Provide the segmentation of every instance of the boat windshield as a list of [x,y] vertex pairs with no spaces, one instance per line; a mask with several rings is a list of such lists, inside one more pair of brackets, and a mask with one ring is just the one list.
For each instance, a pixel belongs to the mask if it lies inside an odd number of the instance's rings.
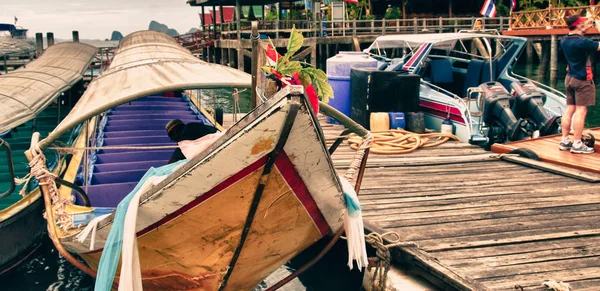
[[404,59],[414,54],[423,43],[432,43],[432,48],[426,57],[431,58],[449,57],[468,60],[477,59],[488,61],[491,54],[492,60],[500,58],[504,55],[515,40],[510,38],[495,38],[480,36],[476,37],[463,39],[451,39],[435,42],[428,42],[425,38],[421,41],[415,41],[402,39],[378,40],[371,45],[367,51],[371,56],[384,60]]

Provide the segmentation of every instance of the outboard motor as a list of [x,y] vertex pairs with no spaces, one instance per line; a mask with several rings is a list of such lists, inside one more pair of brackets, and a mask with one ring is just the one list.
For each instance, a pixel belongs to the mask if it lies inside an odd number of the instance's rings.
[[491,143],[498,142],[503,142],[507,139],[513,141],[524,139],[530,137],[532,133],[531,125],[525,119],[517,119],[510,108],[514,102],[514,97],[505,89],[503,85],[497,82],[487,82],[479,86],[481,94],[479,98],[483,98],[479,103],[484,105],[483,120],[490,129],[488,133]]
[[511,84],[511,88],[514,90],[515,102],[513,109],[514,115],[520,118],[528,119],[534,123],[541,136],[544,136],[558,133],[560,126],[559,122],[560,118],[549,114],[544,107],[546,100],[546,95],[538,89],[539,88],[529,81],[515,81]]

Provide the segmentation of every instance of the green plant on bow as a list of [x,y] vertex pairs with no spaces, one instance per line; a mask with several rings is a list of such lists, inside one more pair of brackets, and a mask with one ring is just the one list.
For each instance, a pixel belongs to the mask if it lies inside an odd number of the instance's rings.
[[[262,70],[269,74],[277,76],[293,76],[297,74],[300,82],[305,88],[313,85],[320,100],[327,103],[329,99],[334,97],[332,87],[327,81],[327,76],[325,72],[319,69],[313,67],[309,64],[291,59],[299,51],[303,44],[304,40],[302,33],[296,30],[294,25],[291,33],[287,47],[287,51],[282,57],[277,60],[275,67],[267,66],[262,67]],[[276,48],[275,47],[269,38],[272,48]]]

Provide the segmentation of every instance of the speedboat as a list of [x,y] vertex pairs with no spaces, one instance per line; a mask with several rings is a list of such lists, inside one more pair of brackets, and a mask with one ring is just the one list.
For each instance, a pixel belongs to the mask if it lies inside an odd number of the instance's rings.
[[[39,246],[46,234],[46,224],[42,214],[44,206],[37,183],[34,179],[24,185],[15,185],[15,178],[25,178],[29,171],[28,164],[23,152],[29,148],[32,132],[38,131],[45,136],[58,124],[70,109],[71,100],[79,97],[77,92],[85,71],[97,53],[96,47],[81,43],[62,43],[51,46],[37,59],[27,65],[0,77],[0,141],[0,238],[0,275],[28,260]],[[50,158],[48,167],[54,174],[61,176],[69,155],[61,155]],[[74,129],[60,139],[61,143],[70,144],[79,129]]]
[[[251,75],[228,67],[202,62],[164,33],[140,30],[123,38],[109,68],[91,82],[86,92],[66,118],[43,141],[33,143],[26,155],[42,181],[50,237],[58,250],[69,262],[96,278],[96,290],[109,290],[117,284],[121,290],[183,290],[250,290],[277,268],[328,234],[337,233],[345,222],[348,194],[334,168],[316,115],[301,86],[290,85],[259,106],[228,130],[223,130],[202,109],[189,90],[184,97],[156,97],[162,92],[192,89],[241,88],[251,86]],[[80,176],[82,191],[58,191],[51,176],[45,174],[43,150],[64,134],[81,123],[87,124],[89,130],[82,130],[74,145],[75,153],[66,172],[75,184]],[[187,159],[167,166],[167,161],[177,145],[166,136],[165,125],[173,118],[216,126],[223,133],[212,135],[215,139],[189,157],[180,141],[180,146]],[[370,134],[363,128],[362,135]]]
[[557,133],[560,129],[559,118],[566,109],[566,99],[564,94],[548,86],[514,73],[513,68],[526,44],[526,38],[504,36],[493,33],[469,32],[408,35],[392,35],[380,36],[364,51],[379,62],[378,70],[420,75],[419,100],[420,109],[424,114],[426,127],[440,132],[442,124],[452,125],[453,133],[462,140],[485,146],[495,143],[525,139]]

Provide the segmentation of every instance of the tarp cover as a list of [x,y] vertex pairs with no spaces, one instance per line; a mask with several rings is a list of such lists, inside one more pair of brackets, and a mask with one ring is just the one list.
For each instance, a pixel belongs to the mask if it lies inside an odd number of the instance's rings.
[[140,31],[130,34],[122,39],[110,67],[102,75],[91,82],[84,94],[68,115],[46,139],[41,142],[42,147],[46,146],[71,128],[82,122],[115,106],[150,95],[172,90],[251,87],[251,75],[225,66],[205,62],[195,57],[186,49],[182,47],[171,37],[164,33],[155,31]]
[[4,37],[0,36],[0,56],[9,55],[15,55],[28,54],[34,51],[35,49],[33,45],[29,44],[26,40],[22,39],[15,38],[9,37]]
[[4,132],[32,119],[50,104],[53,100],[80,80],[97,52],[96,48],[87,44],[69,42],[54,45],[48,48],[39,58],[9,74],[0,76],[0,132]]

